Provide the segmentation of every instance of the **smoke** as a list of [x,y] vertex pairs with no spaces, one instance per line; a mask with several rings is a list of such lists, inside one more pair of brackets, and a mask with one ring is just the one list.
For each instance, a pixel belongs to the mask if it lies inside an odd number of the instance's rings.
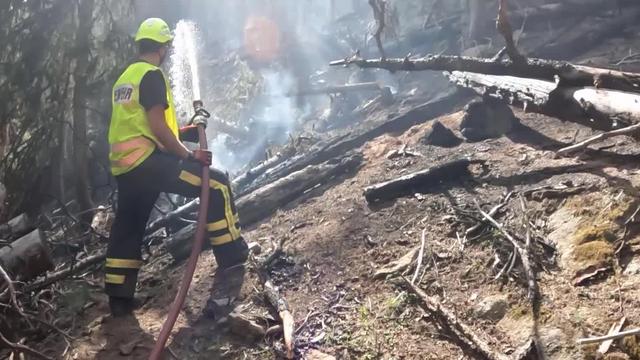
[[[183,118],[192,113],[191,103],[194,98],[194,90],[188,53],[190,40],[197,43],[196,54],[202,82],[202,100],[215,116],[217,111],[228,122],[248,132],[248,140],[218,132],[212,124],[210,131],[210,146],[214,154],[214,165],[230,172],[238,171],[249,163],[264,158],[265,148],[282,145],[301,128],[303,118],[313,119],[314,115],[322,113],[328,102],[310,98],[300,100],[290,95],[307,88],[348,82],[347,72],[328,70],[328,62],[356,49],[342,40],[334,21],[354,11],[353,2],[317,0],[284,0],[276,2],[263,0],[224,1],[220,0],[192,0],[182,8],[182,17],[192,19],[201,29],[197,35],[193,22],[178,21],[170,72],[178,116]],[[245,62],[260,80],[261,95],[239,95],[231,88],[211,83],[217,81],[234,82],[227,76],[221,76],[216,71],[227,71],[211,64],[228,58],[232,53]],[[242,104],[236,114],[229,114],[229,109],[238,109],[238,104]],[[348,29],[356,33],[363,33],[358,29]],[[370,16],[367,12],[359,17]],[[244,84],[231,84],[240,87]]]

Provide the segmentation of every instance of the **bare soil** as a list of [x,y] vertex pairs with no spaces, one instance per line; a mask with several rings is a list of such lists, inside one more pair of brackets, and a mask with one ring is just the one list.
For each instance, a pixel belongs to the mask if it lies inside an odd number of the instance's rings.
[[[494,279],[502,264],[493,266],[496,256],[503,258],[509,251],[497,244],[498,232],[490,231],[463,246],[458,237],[475,222],[460,214],[475,212],[475,201],[486,210],[501,202],[506,193],[562,184],[584,187],[588,190],[575,196],[525,201],[537,234],[555,245],[557,252],[540,261],[541,308],[537,322],[539,340],[550,359],[594,358],[595,347],[577,347],[576,338],[604,333],[624,315],[630,327],[639,325],[640,271],[624,272],[632,264],[638,264],[639,239],[634,219],[623,225],[637,207],[636,187],[640,179],[635,160],[639,149],[631,138],[617,138],[596,146],[616,145],[614,149],[594,151],[576,158],[556,158],[554,151],[566,143],[592,136],[592,131],[578,125],[516,110],[522,125],[502,138],[467,144],[450,149],[421,145],[420,138],[430,125],[429,121],[400,134],[385,135],[364,145],[365,164],[352,174],[328,181],[262,223],[244,231],[248,240],[260,243],[266,254],[283,238],[286,255],[278,261],[271,274],[292,307],[296,321],[298,356],[303,359],[311,348],[344,359],[455,359],[468,358],[450,335],[433,325],[429,316],[396,279],[374,280],[372,274],[421,243],[421,233],[425,231],[425,271],[418,277],[420,286],[454,312],[499,352],[512,353],[530,338],[533,318],[522,273],[514,269],[507,281]],[[69,346],[60,342],[57,357],[68,359],[146,359],[177,289],[183,266],[173,264],[168,255],[153,257],[144,268],[138,296],[144,304],[130,320],[110,319],[99,279],[65,282],[62,290],[86,301],[68,316],[78,330]],[[212,255],[205,253],[201,258],[184,311],[177,322],[166,359],[264,359],[277,358],[282,347],[279,333],[266,339],[250,340],[230,332],[226,321],[212,318],[205,307],[211,293],[215,267]],[[474,167],[472,177],[442,184],[428,192],[369,207],[361,193],[366,186],[461,157],[486,160],[485,167]],[[261,324],[274,321],[258,291],[257,277],[249,270],[238,303]],[[498,294],[507,299],[504,317],[484,321],[472,310],[480,301]],[[516,196],[496,218],[513,225],[520,205]],[[576,274],[592,265],[606,269],[576,287]],[[386,153],[404,146],[422,156],[387,159]],[[457,132],[461,111],[437,120]],[[636,359],[639,348],[615,343],[613,347]],[[618,254],[613,253],[623,237],[628,245]]]

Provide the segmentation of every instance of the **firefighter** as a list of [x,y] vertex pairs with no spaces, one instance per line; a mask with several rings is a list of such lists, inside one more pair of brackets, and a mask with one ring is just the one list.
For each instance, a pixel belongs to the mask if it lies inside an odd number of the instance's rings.
[[[190,151],[181,141],[197,142],[197,130],[195,126],[189,126],[179,129],[169,84],[160,67],[167,55],[173,39],[169,26],[162,19],[150,18],[141,24],[135,38],[139,51],[139,59],[131,64],[118,79],[113,87],[112,98],[112,114],[109,133],[111,171],[117,181],[118,193],[116,214],[110,235],[105,268],[105,290],[108,295],[111,312],[114,317],[130,315],[134,308],[134,295],[139,270],[141,266],[141,248],[147,222],[154,203],[161,191],[194,198],[200,194],[202,166],[211,166],[212,154],[203,150]],[[207,222],[208,236],[219,270],[234,268],[244,263],[248,255],[248,248],[240,232],[239,220],[228,178],[222,171],[210,169],[210,195]]]

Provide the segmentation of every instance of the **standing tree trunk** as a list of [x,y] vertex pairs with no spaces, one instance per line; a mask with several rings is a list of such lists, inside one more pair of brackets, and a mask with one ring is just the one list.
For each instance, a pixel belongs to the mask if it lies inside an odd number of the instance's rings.
[[91,222],[92,213],[84,210],[95,208],[90,193],[90,184],[88,172],[88,150],[87,129],[86,90],[89,47],[89,40],[92,16],[94,5],[94,0],[85,0],[79,3],[79,21],[76,41],[80,54],[86,54],[78,57],[74,73],[75,86],[73,100],[73,150],[75,167],[74,171],[75,177],[75,193],[80,209],[83,213],[81,220],[87,224]]

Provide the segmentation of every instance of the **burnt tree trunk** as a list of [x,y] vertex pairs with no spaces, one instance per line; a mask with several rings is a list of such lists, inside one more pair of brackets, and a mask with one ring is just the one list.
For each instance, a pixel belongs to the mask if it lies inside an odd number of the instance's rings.
[[87,130],[86,89],[89,47],[89,33],[83,31],[91,28],[92,11],[94,7],[94,0],[85,0],[78,3],[79,21],[79,27],[77,43],[78,45],[78,52],[88,54],[77,58],[74,74],[74,79],[75,85],[73,97],[73,143],[75,195],[83,215],[80,215],[83,223],[90,224],[93,214],[84,210],[95,208],[90,192],[90,185],[88,167],[88,155],[89,149],[87,137]]
[[430,70],[451,72],[456,71],[470,72],[489,75],[505,75],[552,81],[558,79],[565,86],[573,86],[577,87],[592,86],[623,91],[640,92],[640,74],[571,64],[567,62],[530,58],[522,62],[514,62],[509,60],[501,61],[496,61],[492,59],[458,56],[430,55],[422,58],[412,59],[403,58],[387,59],[368,59],[352,58],[331,62],[331,66],[347,65],[354,64],[362,68],[380,68],[392,71],[419,71]]
[[489,95],[501,98],[514,105],[519,104],[523,105],[526,111],[536,112],[585,125],[592,128],[606,131],[623,126],[640,122],[640,94],[613,90],[598,89],[591,87],[582,88],[570,87],[560,87],[554,82],[508,76],[497,76],[463,72],[454,72],[449,75],[450,80],[460,86],[470,88],[483,95]]
[[0,263],[7,272],[11,274],[14,280],[19,281],[28,281],[40,275],[53,268],[53,264],[50,255],[50,250],[47,245],[46,240],[41,230],[37,229],[30,233],[13,242],[13,243],[0,249]]
[[34,229],[35,225],[32,219],[25,213],[24,213],[15,217],[10,220],[5,224],[0,225],[0,239],[10,240],[18,238],[26,234]]
[[391,200],[396,198],[421,192],[428,192],[442,183],[446,181],[452,181],[471,176],[467,166],[474,163],[482,163],[482,161],[474,161],[466,159],[460,159],[435,166],[427,169],[409,174],[396,179],[376,184],[365,188],[364,193],[367,202],[372,203]]

